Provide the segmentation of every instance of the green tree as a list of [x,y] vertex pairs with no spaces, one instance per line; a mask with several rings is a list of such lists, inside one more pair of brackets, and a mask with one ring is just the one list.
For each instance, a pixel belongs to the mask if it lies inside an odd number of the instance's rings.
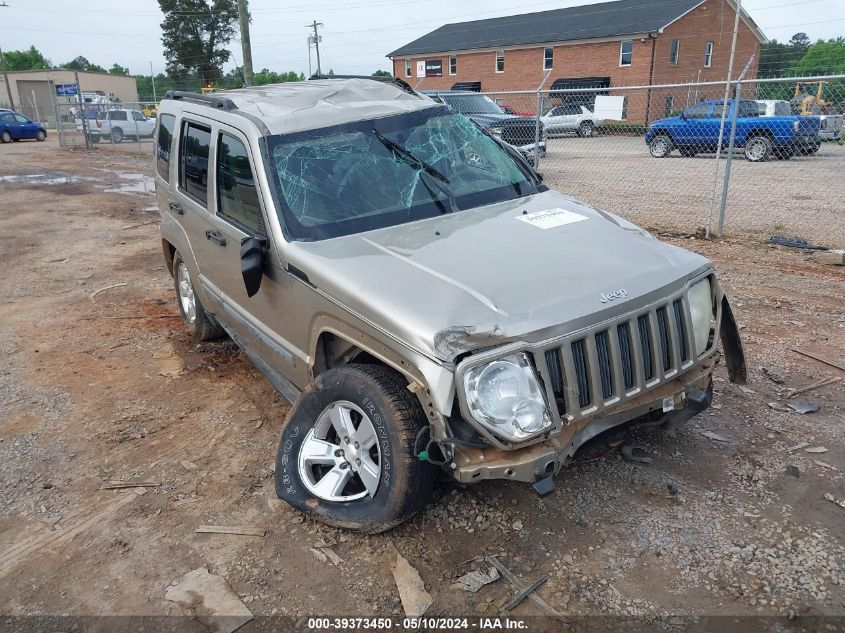
[[43,55],[34,45],[28,49],[19,51],[15,50],[3,52],[3,70],[11,71],[22,70],[38,70],[49,69],[53,67],[52,62]]
[[95,72],[106,72],[106,69],[96,64],[91,63],[88,59],[83,56],[79,56],[69,62],[62,64],[62,68],[71,70]]
[[223,65],[231,58],[227,46],[234,34],[237,21],[237,0],[157,0],[165,18],[161,24],[163,46],[169,75],[178,81],[196,73],[204,85],[223,79]]
[[371,76],[382,77],[392,77],[392,73],[380,69],[371,74],[373,75]]
[[116,75],[123,75],[125,76],[130,74],[128,68],[120,65],[121,64],[114,63],[112,67],[108,70],[109,74]]
[[845,37],[841,36],[827,41],[820,40],[810,46],[802,58],[793,67],[794,72],[801,75],[845,74]]
[[781,43],[774,39],[761,47],[760,59],[758,73],[759,77],[778,77],[793,74],[795,65],[806,53],[810,44],[810,40],[804,32],[793,34],[788,43]]

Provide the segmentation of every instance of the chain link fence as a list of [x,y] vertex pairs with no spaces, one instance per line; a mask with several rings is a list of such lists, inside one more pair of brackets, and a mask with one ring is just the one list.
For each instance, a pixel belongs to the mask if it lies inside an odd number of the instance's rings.
[[78,148],[93,147],[116,151],[152,154],[152,144],[157,112],[156,104],[144,102],[133,103],[102,100],[90,97],[85,100],[57,97],[54,101],[56,131],[61,148]]
[[845,118],[845,75],[722,83],[701,83],[580,89],[470,93],[439,92],[431,94],[472,118],[513,145],[521,145],[532,160],[534,139],[540,138],[541,149],[535,159],[547,185],[659,232],[687,234],[714,233],[788,234],[839,245],[845,243],[845,225],[843,218],[845,161],[842,126]]

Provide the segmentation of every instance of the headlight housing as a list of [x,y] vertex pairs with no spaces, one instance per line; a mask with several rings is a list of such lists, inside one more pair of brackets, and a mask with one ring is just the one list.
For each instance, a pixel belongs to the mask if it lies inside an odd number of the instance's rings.
[[488,129],[488,130],[490,134],[498,138],[502,138],[502,128],[500,127],[492,127]]
[[710,333],[715,321],[714,306],[711,282],[709,277],[694,284],[688,291],[688,300],[690,308],[696,357],[700,356],[707,348],[710,337]]
[[464,387],[468,409],[474,419],[493,433],[509,441],[520,442],[531,438],[552,427],[553,423],[543,392],[533,368],[524,352],[497,359],[487,364],[469,369],[464,376]]

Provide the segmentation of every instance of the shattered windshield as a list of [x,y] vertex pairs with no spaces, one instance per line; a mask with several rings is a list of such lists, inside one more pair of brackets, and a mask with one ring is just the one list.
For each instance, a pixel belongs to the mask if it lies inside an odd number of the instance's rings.
[[293,239],[318,240],[385,227],[525,196],[537,191],[526,167],[520,165],[494,140],[481,131],[465,117],[440,107],[384,118],[268,138],[270,168],[285,229]]

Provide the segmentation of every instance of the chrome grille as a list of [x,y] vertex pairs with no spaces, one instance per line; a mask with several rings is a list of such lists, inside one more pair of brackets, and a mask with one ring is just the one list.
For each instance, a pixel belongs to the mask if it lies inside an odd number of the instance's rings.
[[535,354],[542,364],[541,373],[546,380],[550,398],[556,405],[560,416],[572,420],[622,401],[675,376],[692,365],[690,350],[694,349],[692,342],[689,309],[684,296],[675,296],[647,311],[626,315],[613,321],[546,344],[541,354]]

